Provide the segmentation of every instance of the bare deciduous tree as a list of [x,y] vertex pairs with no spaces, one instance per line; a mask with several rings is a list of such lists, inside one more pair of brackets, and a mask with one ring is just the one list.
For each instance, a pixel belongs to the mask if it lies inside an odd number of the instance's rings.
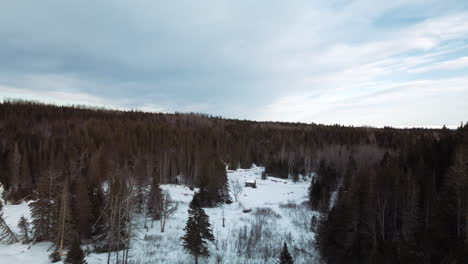
[[161,214],[160,224],[161,230],[161,232],[164,232],[165,226],[167,222],[174,214],[177,210],[178,206],[177,202],[173,201],[168,191],[163,191],[162,197],[157,205],[159,210]]
[[231,184],[231,191],[234,197],[236,202],[238,202],[238,196],[242,193],[243,189],[243,186],[238,179],[234,180],[233,180]]

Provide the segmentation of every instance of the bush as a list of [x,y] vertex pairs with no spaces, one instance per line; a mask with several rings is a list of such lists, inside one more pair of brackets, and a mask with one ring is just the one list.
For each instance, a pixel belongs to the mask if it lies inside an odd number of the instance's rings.
[[312,231],[312,217],[314,216],[314,212],[306,205],[301,205],[294,208],[288,208],[289,214],[293,225],[300,228],[305,231],[308,232]]
[[280,217],[282,216],[277,213],[271,208],[266,207],[262,207],[260,208],[256,208],[254,214],[256,217],[273,218],[282,218]]
[[285,208],[292,209],[297,207],[298,205],[293,201],[288,201],[288,202],[284,204],[280,204],[279,207],[281,208]]
[[52,252],[49,256],[49,260],[53,263],[57,262],[61,260],[61,257],[58,251],[56,251]]

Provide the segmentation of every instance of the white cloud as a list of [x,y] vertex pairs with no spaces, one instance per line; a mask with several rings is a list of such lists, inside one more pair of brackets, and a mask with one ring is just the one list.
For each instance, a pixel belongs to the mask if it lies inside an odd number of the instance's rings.
[[376,85],[374,92],[358,96],[343,96],[340,91],[332,91],[319,96],[311,94],[299,94],[286,96],[275,101],[265,107],[256,118],[259,120],[301,121],[331,124],[335,123],[357,125],[375,125],[380,126],[389,125],[398,126],[425,125],[429,126],[458,125],[460,121],[466,119],[468,92],[467,84],[468,78],[453,78],[442,80],[422,80],[394,83],[380,83]]
[[[68,4],[47,0],[28,11],[20,4],[11,1],[0,13],[0,34],[6,38],[0,44],[0,56],[5,60],[0,67],[0,83],[7,87],[15,87],[15,92],[0,89],[0,96],[15,94],[33,98],[42,96],[49,100],[94,104],[159,112],[194,111],[241,118],[294,121],[321,121],[331,123],[339,121],[344,124],[371,124],[384,120],[388,111],[382,107],[390,102],[394,111],[390,119],[397,123],[411,120],[420,125],[424,119],[428,125],[461,115],[454,112],[447,117],[432,114],[427,121],[425,111],[434,111],[430,103],[419,104],[420,108],[401,110],[409,104],[399,90],[409,93],[430,91],[431,96],[441,95],[446,108],[467,95],[455,79],[435,80],[423,75],[438,70],[450,71],[467,67],[466,57],[458,58],[456,54],[468,50],[468,12],[452,8],[450,12],[440,11],[453,3],[430,0],[404,0],[377,2],[371,0],[337,1],[259,1],[237,2],[228,1],[180,2],[144,1],[130,4],[117,1],[103,3],[85,2]],[[414,14],[420,21],[398,25],[398,8],[415,8],[426,15]],[[397,25],[385,26],[374,23],[383,16],[391,17]],[[29,20],[18,20],[20,12]],[[466,108],[461,108],[462,114],[468,115]],[[448,89],[459,97],[447,94]],[[422,101],[436,103],[431,98]],[[57,9],[62,11],[49,13]]]
[[468,68],[468,57],[462,57],[455,59],[441,62],[430,65],[425,67],[415,68],[417,69],[412,70],[412,72],[416,72],[418,73],[422,72],[435,71],[440,71],[454,70]]
[[89,94],[77,92],[48,91],[43,91],[33,90],[25,88],[18,88],[0,85],[0,95],[5,99],[21,99],[38,101],[48,103],[52,103],[60,105],[84,105],[101,106],[105,106],[114,108],[121,109],[118,105],[108,100],[103,99]]
[[[379,124],[387,120],[394,125],[418,124],[441,125],[448,119],[455,126],[468,114],[468,107],[460,107],[456,110],[451,106],[468,99],[468,78],[457,78],[434,80],[429,76],[412,80],[413,76],[408,74],[433,70],[452,70],[466,67],[468,60],[464,57],[442,62],[446,55],[464,49],[466,45],[454,45],[450,42],[468,37],[468,11],[459,14],[429,19],[399,31],[393,31],[377,40],[365,41],[361,43],[340,43],[318,51],[314,48],[307,53],[285,57],[284,63],[276,64],[271,67],[276,74],[276,78],[286,79],[276,83],[292,85],[281,96],[258,111],[257,120],[273,120],[336,123],[361,125],[370,124]],[[434,112],[445,112],[445,117]],[[386,109],[393,108],[393,115]],[[416,104],[420,108],[410,108]],[[414,112],[408,113],[409,109]]]

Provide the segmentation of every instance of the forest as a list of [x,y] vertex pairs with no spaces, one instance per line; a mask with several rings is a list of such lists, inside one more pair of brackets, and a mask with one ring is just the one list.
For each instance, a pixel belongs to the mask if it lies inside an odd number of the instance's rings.
[[196,113],[149,113],[137,111],[121,111],[83,106],[58,106],[31,101],[7,100],[0,104],[0,184],[4,188],[2,200],[13,204],[29,200],[33,220],[30,226],[24,222],[25,235],[21,239],[34,242],[49,241],[55,245],[55,255],[83,244],[92,244],[96,252],[122,251],[121,260],[129,259],[126,251],[130,246],[131,220],[135,211],[150,219],[161,220],[161,226],[177,207],[158,186],[169,183],[185,185],[200,190],[190,205],[193,212],[231,202],[231,188],[225,171],[262,166],[268,176],[297,181],[306,175],[312,175],[309,191],[309,208],[321,214],[310,218],[311,226],[316,234],[314,248],[319,252],[322,263],[468,263],[468,125],[461,124],[458,129],[433,129],[415,128],[409,129],[361,127],[334,125],[236,120]]

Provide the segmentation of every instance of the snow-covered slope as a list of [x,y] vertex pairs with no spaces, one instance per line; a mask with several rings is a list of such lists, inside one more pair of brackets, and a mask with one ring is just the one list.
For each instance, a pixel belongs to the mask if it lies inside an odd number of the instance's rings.
[[[284,241],[288,243],[290,251],[295,258],[295,263],[316,263],[316,254],[313,250],[314,233],[310,232],[310,220],[312,215],[316,213],[311,211],[303,204],[307,199],[309,180],[302,180],[295,183],[290,180],[286,180],[269,177],[265,180],[261,180],[262,167],[255,167],[246,170],[228,171],[228,177],[230,182],[238,181],[242,183],[249,180],[256,180],[257,188],[244,188],[237,202],[219,207],[205,209],[210,218],[214,235],[216,240],[210,247],[210,257],[201,259],[200,263],[274,263]],[[180,240],[188,216],[187,209],[194,193],[188,187],[181,185],[162,185],[163,189],[169,191],[173,199],[179,203],[178,209],[173,218],[169,220],[164,233],[159,232],[159,221],[155,221],[153,227],[146,230],[143,226],[143,218],[137,218],[135,235],[130,252],[132,263],[193,263],[193,258],[183,250]],[[48,263],[48,253],[49,243],[40,243],[30,247],[20,244],[8,245],[0,244],[0,263]],[[29,218],[29,210],[26,204],[5,206],[4,214],[9,224],[15,228],[21,214]],[[88,264],[107,263],[107,254],[93,254],[88,255],[87,260]],[[224,214],[225,227],[222,226]]]

